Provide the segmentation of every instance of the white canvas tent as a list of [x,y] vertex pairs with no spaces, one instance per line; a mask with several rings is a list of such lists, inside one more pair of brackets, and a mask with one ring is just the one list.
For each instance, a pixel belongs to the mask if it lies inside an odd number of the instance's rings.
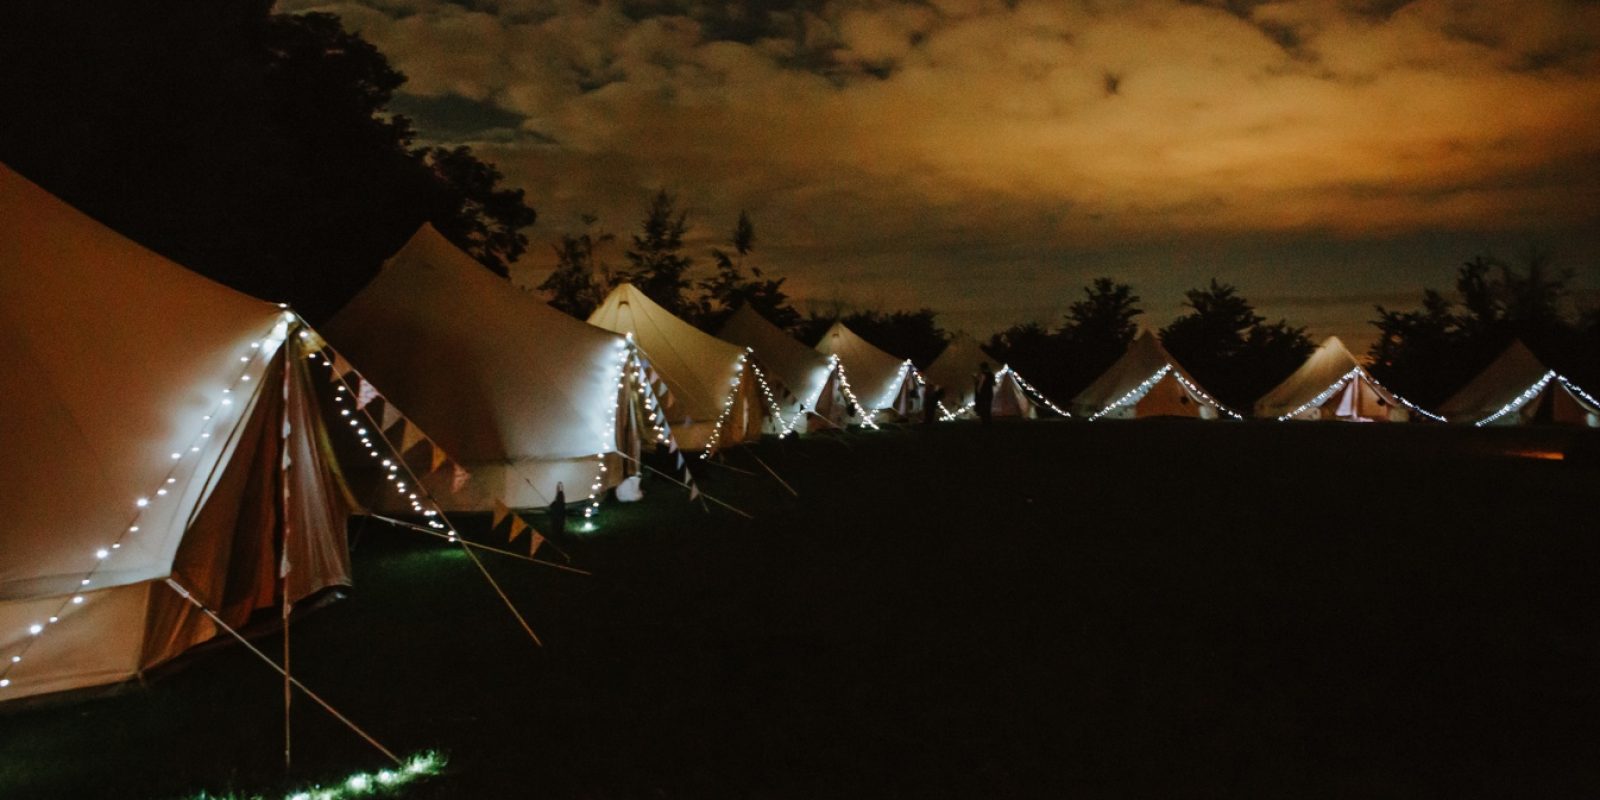
[[0,393],[0,485],[5,486],[6,522],[0,529],[0,700],[122,682],[219,634],[217,627],[164,582],[175,579],[234,626],[286,597],[291,602],[351,579],[345,532],[351,499],[330,461],[305,347],[294,315],[199,277],[92,220],[0,165],[0,366],[7,389]]
[[1300,367],[1280,384],[1257,401],[1254,411],[1255,417],[1280,420],[1409,421],[1412,412],[1436,419],[1435,415],[1421,409],[1382,386],[1349,351],[1337,336],[1329,336]]
[[1563,376],[1548,368],[1520,341],[1514,341],[1504,353],[1439,408],[1440,414],[1451,422],[1484,425],[1515,425],[1538,421],[1600,427],[1600,401]]
[[880,416],[906,418],[918,413],[921,407],[921,394],[918,389],[919,374],[908,359],[899,359],[875,347],[858,336],[841,322],[835,322],[824,334],[814,348],[817,352],[838,357],[855,396],[868,412],[875,412]]
[[974,403],[980,364],[987,363],[994,369],[995,387],[990,413],[995,417],[1018,417],[1031,419],[1038,417],[1035,404],[1013,370],[990,357],[976,340],[966,334],[957,334],[923,374],[926,384],[943,388],[945,395],[940,402],[942,415],[948,419],[975,416]]
[[1210,420],[1225,416],[1237,419],[1240,415],[1220,403],[1203,390],[1166,351],[1154,334],[1146,330],[1137,337],[1122,357],[1073,400],[1073,413],[1093,420],[1101,418],[1126,419],[1160,416],[1192,417]]
[[445,474],[427,478],[428,488],[446,510],[490,510],[497,498],[514,508],[550,504],[559,481],[569,502],[584,498],[598,478],[602,492],[622,480],[630,463],[621,454],[638,455],[627,389],[622,386],[628,349],[626,339],[575,320],[494,275],[426,224],[384,266],[378,275],[329,322],[324,331],[331,344],[352,361],[471,475],[459,491]]
[[845,427],[850,421],[849,404],[844,396],[841,380],[842,367],[837,360],[823,355],[795,340],[749,306],[743,306],[728,319],[717,333],[720,339],[752,350],[759,367],[766,373],[782,416],[773,427],[774,432],[783,433],[791,430],[806,431],[830,427]]
[[675,316],[628,283],[615,287],[588,319],[589,324],[612,332],[631,335],[669,390],[664,412],[680,448],[714,450],[718,447],[758,439],[768,413],[744,349],[703,332]]

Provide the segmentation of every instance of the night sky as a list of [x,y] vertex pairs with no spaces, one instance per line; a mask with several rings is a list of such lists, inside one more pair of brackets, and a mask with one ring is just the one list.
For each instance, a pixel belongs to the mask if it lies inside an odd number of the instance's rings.
[[[1183,291],[1215,276],[1238,286],[1267,315],[1367,344],[1372,304],[1414,306],[1422,286],[1448,287],[1458,263],[1480,252],[1514,259],[1536,245],[1576,272],[1582,302],[1600,299],[1600,2],[1358,1],[900,2],[627,2],[583,0],[287,0],[279,9],[332,11],[374,43],[411,79],[393,106],[414,119],[427,142],[471,145],[525,190],[541,217],[514,280],[536,284],[554,263],[548,244],[589,212],[625,241],[657,186],[676,193],[690,214],[696,256],[728,234],[741,207],[751,210],[759,234],[754,263],[789,278],[790,292],[808,303],[936,308],[945,326],[981,335],[1023,320],[1056,321],[1087,280],[1104,273],[1135,285],[1156,327],[1178,313]],[[620,244],[606,258],[622,263]]]

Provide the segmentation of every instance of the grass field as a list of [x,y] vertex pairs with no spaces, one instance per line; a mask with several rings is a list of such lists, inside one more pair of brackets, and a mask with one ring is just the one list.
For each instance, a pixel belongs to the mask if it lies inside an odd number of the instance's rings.
[[[443,749],[450,768],[406,797],[1402,796],[1591,796],[1600,791],[1600,457],[1600,436],[1582,431],[1467,431],[1431,426],[1152,423],[952,425],[759,445],[755,451],[801,493],[793,499],[769,478],[713,468],[703,488],[757,515],[754,521],[684,503],[682,491],[655,480],[644,503],[605,509],[602,528],[570,546],[587,579],[492,556],[485,559],[547,643],[534,649],[466,559],[432,539],[371,524],[363,529],[352,596],[294,624],[296,674],[395,750]],[[304,701],[298,703],[296,772],[282,775],[280,681],[236,646],[209,652],[147,686],[119,696],[0,713],[0,798],[181,797],[203,790],[269,793],[383,765],[376,754]],[[729,465],[759,471],[748,455],[732,453]],[[1562,462],[1505,455],[1562,452]]]

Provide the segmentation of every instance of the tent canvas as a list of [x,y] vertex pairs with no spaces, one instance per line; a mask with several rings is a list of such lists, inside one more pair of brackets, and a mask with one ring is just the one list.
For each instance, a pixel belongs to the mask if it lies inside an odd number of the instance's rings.
[[973,408],[980,364],[987,363],[996,368],[994,394],[991,404],[991,415],[997,417],[1037,418],[1037,411],[1034,402],[1020,384],[1018,378],[1008,366],[1001,365],[986,353],[975,339],[965,334],[956,334],[940,355],[923,373],[926,384],[943,388],[942,411],[950,418],[975,416]]
[[1429,416],[1433,416],[1382,386],[1349,351],[1336,335],[1325,339],[1297,370],[1256,402],[1254,410],[1255,417],[1284,420],[1408,421],[1413,411]]
[[1516,425],[1541,420],[1558,423],[1600,427],[1600,401],[1545,365],[1520,340],[1516,340],[1485,369],[1439,408],[1439,414],[1451,422],[1484,425]]
[[888,417],[909,417],[921,410],[920,393],[917,387],[919,375],[908,359],[899,359],[875,347],[857,335],[841,322],[835,322],[824,334],[814,348],[817,352],[838,357],[855,396],[869,410]]
[[568,502],[581,498],[600,475],[601,492],[623,479],[628,462],[618,453],[637,454],[623,381],[627,340],[575,320],[497,277],[426,224],[384,264],[379,274],[327,324],[324,335],[465,468],[471,477],[458,491],[443,474],[427,479],[429,489],[446,510],[488,511],[498,498],[512,507],[538,507],[552,502],[558,482],[564,483]]
[[202,278],[83,215],[6,167],[0,166],[0,368],[8,377],[7,391],[0,394],[0,440],[7,444],[0,477],[7,490],[7,524],[0,531],[0,701],[126,681],[221,632],[164,583],[177,580],[233,626],[285,597],[291,602],[351,580],[345,528],[352,501],[330,459],[306,349],[292,314]]
[[737,310],[719,330],[718,337],[728,342],[752,350],[759,367],[766,373],[782,416],[774,428],[774,432],[782,433],[792,430],[806,431],[830,427],[843,427],[850,421],[849,404],[844,397],[840,381],[841,367],[836,360],[823,355],[795,340],[747,304]]
[[589,324],[615,333],[631,335],[668,388],[665,415],[680,448],[713,450],[717,447],[760,438],[767,412],[756,380],[748,366],[746,350],[705,333],[667,311],[631,284],[622,284],[613,289],[588,319]]
[[1073,400],[1072,412],[1092,420],[1102,418],[1127,419],[1160,416],[1180,416],[1211,420],[1224,416],[1240,418],[1238,414],[1215,400],[1170,356],[1155,335],[1146,329],[1131,343],[1124,355]]

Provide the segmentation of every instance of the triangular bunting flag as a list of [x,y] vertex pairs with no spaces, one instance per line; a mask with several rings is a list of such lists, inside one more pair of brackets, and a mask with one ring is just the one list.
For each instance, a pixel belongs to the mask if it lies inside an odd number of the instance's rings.
[[436,443],[430,442],[432,454],[431,461],[430,472],[437,471],[448,459],[447,455]]
[[678,449],[675,437],[669,437],[668,442],[669,452],[678,453]]
[[333,358],[333,365],[332,374],[330,380],[337,381],[352,371],[353,367],[341,355],[336,352]]
[[510,530],[509,541],[514,542],[524,531],[528,530],[530,526],[519,516],[513,515]]
[[417,444],[427,439],[418,427],[408,420],[403,420],[400,451],[402,455],[407,452]]
[[500,499],[496,498],[493,504],[492,517],[492,528],[498,528],[505,518],[510,514],[510,510]]
[[660,382],[659,376],[655,369],[651,366],[648,371],[649,380],[652,385]]
[[458,464],[452,464],[453,473],[452,476],[452,492],[460,492],[470,478],[470,473]]
[[697,487],[691,481],[689,484],[690,493],[689,498],[692,501],[699,498],[700,493]]
[[363,409],[374,400],[378,398],[377,390],[368,382],[363,377],[358,377],[358,385],[356,397],[356,404],[358,409]]
[[684,459],[681,452],[677,452],[676,457],[677,469],[680,470],[684,469],[685,466]]
[[390,429],[404,417],[393,404],[385,401],[381,416],[381,429],[386,430]]
[[529,556],[535,557],[539,549],[546,540],[544,536],[535,531],[531,536]]

